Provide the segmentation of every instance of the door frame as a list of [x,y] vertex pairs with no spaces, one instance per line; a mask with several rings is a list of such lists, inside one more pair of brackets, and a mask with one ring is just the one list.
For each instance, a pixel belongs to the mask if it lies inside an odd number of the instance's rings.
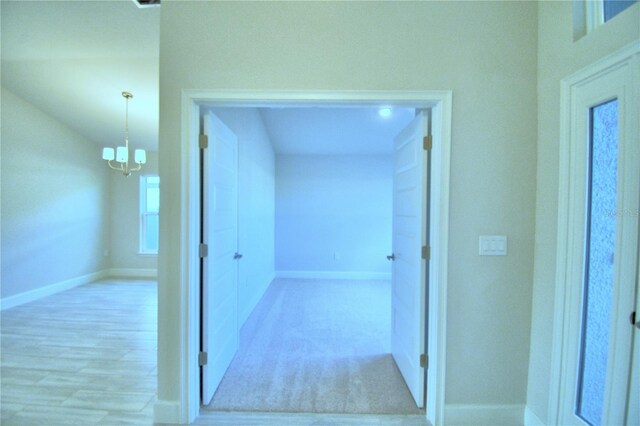
[[181,239],[184,269],[179,284],[183,302],[179,313],[181,342],[181,355],[179,361],[179,385],[182,390],[179,409],[181,417],[191,423],[200,413],[200,378],[198,362],[200,344],[200,261],[198,252],[200,215],[199,156],[199,126],[201,107],[254,107],[277,106],[303,107],[316,106],[385,106],[432,109],[432,132],[433,142],[431,170],[432,175],[429,234],[431,238],[431,263],[428,274],[429,292],[427,323],[429,367],[427,371],[427,383],[426,418],[435,425],[444,423],[446,354],[447,284],[448,277],[449,204],[450,164],[452,109],[452,91],[241,91],[183,90],[181,96],[181,132],[180,145],[182,156],[182,180],[185,184],[186,203],[180,213],[181,227],[185,233]]
[[[577,264],[575,254],[581,243],[569,238],[580,233],[579,224],[575,224],[574,216],[585,208],[578,198],[576,193],[581,176],[576,175],[579,171],[574,163],[578,147],[576,137],[578,131],[573,124],[574,98],[581,85],[588,83],[622,67],[629,66],[640,70],[640,42],[633,42],[620,50],[588,66],[561,81],[560,110],[559,177],[557,246],[553,334],[551,361],[551,371],[548,406],[548,419],[550,424],[557,424],[562,421],[563,407],[570,399],[569,392],[575,391],[573,385],[568,383],[565,372],[569,370],[568,358],[575,355],[572,340],[571,331],[575,329],[573,314],[579,308],[578,303],[570,297],[582,283],[581,278],[583,271],[582,263]],[[638,126],[630,122],[631,129],[621,129],[628,135],[637,135]],[[632,172],[618,178],[627,180],[630,176],[637,181],[638,173]],[[640,92],[637,81],[628,96],[632,97]],[[637,101],[632,107],[637,115],[640,108]],[[634,111],[628,111],[629,116],[633,116]]]

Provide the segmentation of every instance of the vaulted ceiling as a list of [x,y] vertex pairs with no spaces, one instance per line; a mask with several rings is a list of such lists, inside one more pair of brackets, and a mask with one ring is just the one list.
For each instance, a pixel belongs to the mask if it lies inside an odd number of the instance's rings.
[[2,1],[2,85],[47,113],[100,145],[114,145],[122,141],[125,115],[125,101],[120,92],[127,90],[134,95],[129,107],[130,121],[130,140],[138,147],[156,150],[158,137],[159,73],[159,8],[140,9],[132,1]]
[[[131,1],[37,1],[1,1],[1,35],[2,85],[97,144],[112,146],[121,143],[123,136],[125,102],[120,92],[127,90],[135,95],[129,105],[130,139],[133,147],[157,151],[159,98],[159,44],[160,8],[139,8]],[[277,153],[294,154],[391,154],[391,139],[414,115],[413,109],[395,109],[390,117],[380,118],[376,108],[265,108],[261,112]]]

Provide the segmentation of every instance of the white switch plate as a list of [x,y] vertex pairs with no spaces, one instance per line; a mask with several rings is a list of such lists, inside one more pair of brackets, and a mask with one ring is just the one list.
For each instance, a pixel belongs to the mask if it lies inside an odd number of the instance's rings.
[[479,236],[479,255],[484,256],[507,256],[507,237],[502,235],[490,235],[488,236]]

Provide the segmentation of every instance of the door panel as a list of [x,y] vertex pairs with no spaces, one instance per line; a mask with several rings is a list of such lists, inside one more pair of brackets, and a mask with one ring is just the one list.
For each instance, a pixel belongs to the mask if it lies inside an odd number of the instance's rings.
[[205,132],[209,137],[209,148],[203,150],[203,242],[209,245],[209,254],[202,261],[202,348],[208,355],[208,363],[202,367],[202,402],[208,405],[238,348],[237,287],[238,264],[234,257],[237,250],[238,234],[238,154],[237,137],[214,115],[210,113],[204,119]]
[[558,423],[569,425],[637,425],[637,404],[630,403],[634,390],[630,390],[630,378],[640,356],[632,349],[638,332],[629,322],[629,315],[637,306],[638,214],[640,183],[640,153],[637,135],[637,97],[633,97],[634,75],[639,75],[637,64],[618,65],[571,87],[570,162],[564,162],[568,177],[567,230],[566,243],[567,265],[559,265],[560,271],[566,268],[566,335],[563,347],[566,358],[562,365],[560,384],[560,406]]
[[420,355],[424,352],[425,340],[426,265],[422,257],[422,247],[426,242],[426,215],[427,203],[425,153],[423,149],[423,137],[426,133],[426,117],[421,113],[394,140],[393,226],[393,249],[394,259],[392,269],[392,355],[418,407],[424,406],[424,370],[420,365]]

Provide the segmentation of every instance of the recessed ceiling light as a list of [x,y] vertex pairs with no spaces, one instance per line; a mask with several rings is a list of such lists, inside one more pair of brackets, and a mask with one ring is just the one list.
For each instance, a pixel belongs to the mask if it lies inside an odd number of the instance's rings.
[[137,8],[142,8],[159,7],[161,3],[161,0],[133,0],[133,2],[139,7]]
[[378,113],[381,117],[385,118],[390,117],[392,113],[392,109],[388,107],[384,107],[379,109]]

